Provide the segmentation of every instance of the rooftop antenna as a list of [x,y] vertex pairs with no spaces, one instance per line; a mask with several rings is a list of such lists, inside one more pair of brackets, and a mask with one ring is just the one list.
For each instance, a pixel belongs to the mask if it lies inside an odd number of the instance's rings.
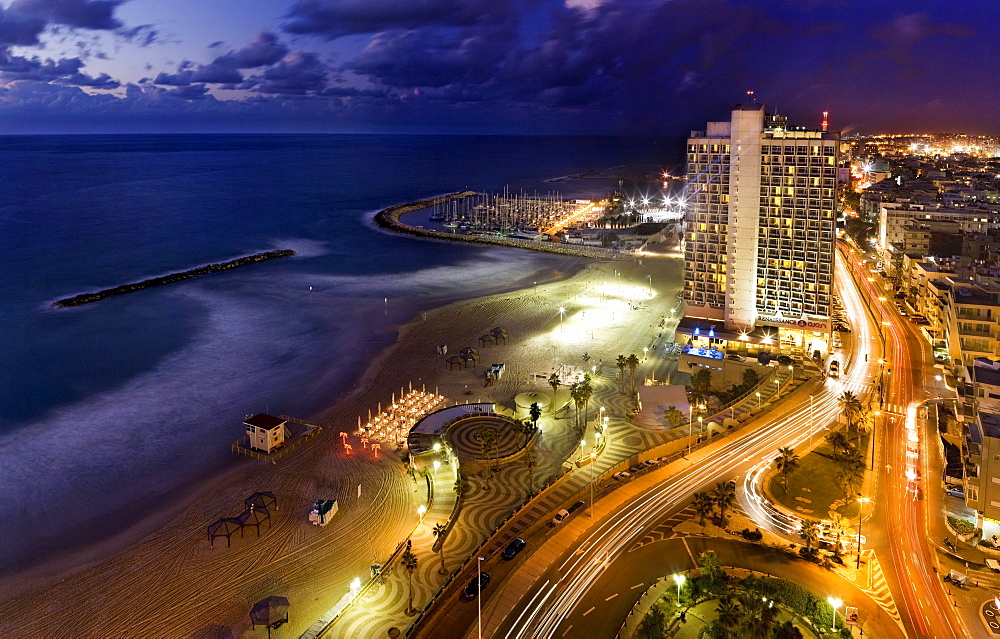
[[821,125],[823,133],[828,131],[828,111],[825,111],[821,113],[823,117]]

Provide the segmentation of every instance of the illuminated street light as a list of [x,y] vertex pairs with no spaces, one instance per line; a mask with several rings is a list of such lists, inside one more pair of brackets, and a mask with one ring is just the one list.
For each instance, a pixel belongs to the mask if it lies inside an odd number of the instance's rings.
[[438,442],[433,445],[433,447],[432,447],[434,452],[439,452],[441,449],[441,444]]
[[594,466],[596,465],[596,461],[597,453],[595,449],[590,452],[590,464],[591,468],[590,477],[591,501],[590,516],[593,517],[594,515]]
[[828,597],[827,600],[833,609],[833,625],[832,629],[835,633],[836,629],[836,619],[837,611],[843,603],[841,599],[833,597]]
[[477,603],[478,629],[478,639],[482,639],[481,608],[481,599],[482,601],[481,592],[482,587],[481,570],[481,563],[485,560],[485,556],[478,556],[477,563],[477,586],[478,590]]
[[437,473],[441,465],[440,461],[436,460],[433,463],[434,472]]
[[351,595],[352,597],[356,596],[359,591],[361,586],[361,582],[359,578],[355,578],[350,584]]
[[426,506],[422,505],[418,506],[417,511],[419,518],[422,519],[427,510]]
[[685,575],[681,574],[675,574],[672,576],[674,581],[677,586],[677,606],[680,606],[680,596],[681,586],[685,583],[686,579]]
[[756,396],[758,401],[758,409],[760,409],[761,405],[761,394],[760,392],[756,392]]
[[563,321],[565,310],[564,306],[559,308],[560,318],[560,332],[564,331],[563,330]]

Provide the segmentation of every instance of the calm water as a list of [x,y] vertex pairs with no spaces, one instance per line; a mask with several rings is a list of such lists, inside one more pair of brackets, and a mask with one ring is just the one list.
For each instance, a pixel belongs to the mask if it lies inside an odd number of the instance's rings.
[[[143,514],[159,497],[232,463],[227,444],[241,436],[243,414],[264,410],[307,417],[349,391],[366,358],[395,338],[388,325],[408,319],[419,308],[505,286],[561,263],[562,258],[529,252],[432,243],[387,234],[371,227],[370,212],[392,204],[465,187],[478,190],[582,188],[541,183],[546,178],[626,163],[669,163],[678,151],[673,144],[620,139],[422,136],[0,136],[0,483],[6,490],[0,505],[0,567],[88,540],[81,524],[95,537],[111,533]],[[277,247],[297,249],[297,256],[66,310],[51,309],[53,299]],[[496,272],[497,253],[503,251],[504,272]]]

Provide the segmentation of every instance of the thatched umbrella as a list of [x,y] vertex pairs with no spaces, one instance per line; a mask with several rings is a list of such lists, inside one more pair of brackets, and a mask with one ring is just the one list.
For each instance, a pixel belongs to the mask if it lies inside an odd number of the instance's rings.
[[288,610],[290,606],[288,601],[285,597],[275,596],[270,596],[255,603],[250,613],[253,629],[257,625],[265,625],[268,629],[268,637],[270,637],[270,632],[271,628],[276,628],[288,621]]

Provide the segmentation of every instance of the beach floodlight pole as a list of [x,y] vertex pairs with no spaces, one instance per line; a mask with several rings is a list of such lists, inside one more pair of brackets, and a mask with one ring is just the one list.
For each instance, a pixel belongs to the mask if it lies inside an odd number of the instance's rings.
[[681,605],[680,600],[681,590],[681,586],[685,583],[686,579],[685,575],[681,574],[675,574],[672,576],[674,581],[677,586],[677,604],[678,608]]
[[560,332],[563,332],[563,321],[565,310],[564,306],[559,308],[560,318]]

